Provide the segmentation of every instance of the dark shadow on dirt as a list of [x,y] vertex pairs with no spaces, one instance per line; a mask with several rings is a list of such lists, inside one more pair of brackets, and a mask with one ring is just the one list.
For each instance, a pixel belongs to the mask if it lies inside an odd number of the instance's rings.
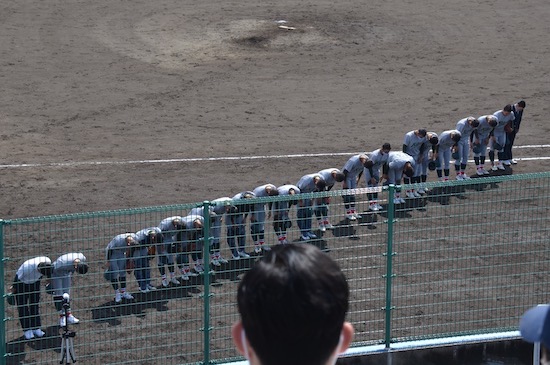
[[167,305],[168,299],[177,298],[183,298],[192,296],[187,288],[183,287],[174,287],[154,291],[144,294],[142,293],[134,294],[134,300],[124,300],[120,303],[116,303],[112,300],[92,309],[92,317],[93,321],[98,323],[105,322],[112,326],[120,325],[122,323],[119,317],[131,315],[141,317],[146,316],[145,309],[155,309],[158,311],[168,311]]
[[[413,208],[410,207],[415,205],[414,204],[413,202],[409,202],[408,198],[405,203],[399,204],[394,205],[394,218],[410,218],[413,216],[409,213]],[[383,211],[379,211],[379,215],[385,218],[388,218],[388,208],[389,207],[385,206]],[[412,200],[417,200],[415,199],[409,199]],[[419,198],[417,199],[421,199],[423,198]]]
[[350,220],[346,219],[343,220],[335,224],[333,229],[331,231],[334,237],[346,237],[353,236],[356,234],[356,230],[354,226],[352,225]]
[[240,276],[249,270],[253,266],[255,262],[262,254],[257,254],[251,253],[251,258],[230,259],[229,262],[220,266],[215,268],[215,280],[221,279],[225,280],[236,281],[240,280],[239,276]]
[[[21,337],[14,340],[6,343],[6,364],[11,365],[16,365],[23,364],[25,359],[25,343],[28,342],[22,335]],[[30,340],[33,341],[35,340]]]
[[437,187],[432,189],[428,192],[428,194],[427,201],[435,203],[438,203],[442,205],[449,205],[450,201],[450,191],[449,187]]
[[364,212],[360,212],[361,218],[357,220],[358,225],[366,227],[368,229],[376,229],[375,225],[378,221],[378,215],[374,212],[370,211],[366,211]]

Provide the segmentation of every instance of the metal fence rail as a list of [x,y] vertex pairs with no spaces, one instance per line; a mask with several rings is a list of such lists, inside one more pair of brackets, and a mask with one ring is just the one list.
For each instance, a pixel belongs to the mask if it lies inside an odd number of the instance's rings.
[[[348,278],[351,290],[350,320],[356,329],[355,346],[395,343],[405,341],[515,330],[521,313],[534,304],[548,302],[549,270],[548,260],[550,256],[548,212],[550,192],[550,172],[474,179],[468,181],[427,184],[430,191],[424,198],[410,199],[404,204],[394,205],[392,197],[396,189],[407,187],[388,186],[379,194],[384,211],[369,212],[368,195],[372,190],[364,189],[300,195],[301,198],[331,197],[328,216],[335,229],[321,232],[313,215],[314,233],[320,237],[301,244],[315,244],[337,260]],[[20,264],[31,257],[46,255],[53,260],[66,252],[82,252],[88,259],[90,270],[86,275],[74,275],[71,296],[72,312],[82,321],[72,327],[76,332],[74,347],[79,362],[101,364],[184,364],[225,362],[240,359],[231,342],[230,327],[237,318],[235,292],[240,278],[261,254],[255,254],[248,226],[246,233],[248,258],[232,259],[218,267],[210,266],[210,275],[203,275],[167,288],[161,287],[156,257],[151,260],[152,279],[158,289],[146,294],[140,293],[133,274],[128,276],[128,289],[136,299],[115,304],[113,287],[103,278],[106,245],[115,235],[157,225],[164,218],[176,215],[184,216],[195,206],[209,207],[210,202],[0,221],[0,239],[4,277],[2,290],[6,293]],[[60,339],[57,312],[50,296],[41,290],[40,310],[45,338],[25,340],[18,319],[17,308],[2,301],[3,364],[29,363],[50,364],[59,362]],[[346,194],[355,194],[362,217],[354,222],[345,219],[342,197]],[[300,242],[294,206],[290,215],[293,225],[288,231],[289,241]],[[266,244],[275,245],[278,241],[269,219],[266,223]],[[231,258],[223,225],[220,251],[224,257]],[[290,197],[271,197],[251,201],[270,204]],[[206,246],[203,259],[208,263],[210,259]],[[211,239],[206,231],[205,242]]]

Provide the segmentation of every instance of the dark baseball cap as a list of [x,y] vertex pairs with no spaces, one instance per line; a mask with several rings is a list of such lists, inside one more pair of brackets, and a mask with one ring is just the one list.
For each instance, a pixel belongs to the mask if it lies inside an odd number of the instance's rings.
[[525,341],[533,343],[538,342],[542,342],[546,347],[550,349],[550,305],[546,304],[542,304],[531,308],[525,312],[521,318],[519,326],[521,335]]

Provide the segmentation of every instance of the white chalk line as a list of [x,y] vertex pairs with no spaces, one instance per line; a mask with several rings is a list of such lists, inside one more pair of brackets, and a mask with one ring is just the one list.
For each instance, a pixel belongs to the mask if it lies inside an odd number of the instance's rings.
[[[309,157],[351,156],[355,153],[362,153],[360,152],[342,152],[338,153],[322,153],[300,154],[272,155],[248,156],[228,156],[216,157],[194,158],[166,159],[135,160],[117,161],[93,161],[71,162],[32,163],[16,164],[4,164],[0,165],[0,169],[30,168],[61,167],[95,166],[98,165],[121,165],[144,164],[162,164],[179,163],[196,162],[235,161],[249,160],[266,159],[300,158]],[[546,145],[532,145],[514,146],[513,149],[538,148],[550,148],[550,144]],[[521,161],[548,160],[550,157],[529,157],[525,158],[516,158],[516,160]]]

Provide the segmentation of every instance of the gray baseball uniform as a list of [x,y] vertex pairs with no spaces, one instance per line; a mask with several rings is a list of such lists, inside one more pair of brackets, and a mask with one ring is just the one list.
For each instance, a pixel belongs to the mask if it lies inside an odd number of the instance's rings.
[[71,281],[72,274],[76,271],[75,264],[75,260],[79,259],[81,263],[86,263],[86,257],[81,253],[66,253],[58,258],[53,262],[52,281],[53,296],[61,296],[65,293],[70,295]]
[[[253,210],[251,213],[251,224],[250,228],[253,241],[255,245],[264,245],[265,239],[265,222],[266,218],[265,203],[256,203],[253,208]],[[268,189],[271,189],[271,191],[277,191],[277,187],[272,184],[265,184],[255,188],[253,192],[256,198],[269,197]]]
[[441,133],[439,137],[439,141],[437,149],[438,153],[439,164],[437,168],[439,170],[444,169],[448,170],[450,166],[451,153],[451,149],[456,143],[451,137],[452,134],[456,133],[461,136],[461,134],[458,130],[454,129],[455,130],[448,130]]
[[[502,152],[504,148],[506,141],[506,136],[505,127],[509,122],[513,122],[515,119],[514,113],[510,112],[507,116],[503,110],[500,110],[493,113],[493,114],[497,119],[497,126],[494,128],[493,135],[496,141],[503,148],[497,151]],[[495,150],[492,143],[490,143],[491,150]]]
[[105,250],[106,252],[106,258],[109,263],[109,270],[111,274],[111,281],[115,281],[120,278],[125,280],[126,276],[126,252],[128,251],[129,247],[126,241],[128,237],[132,237],[134,240],[138,240],[134,233],[124,233],[116,236],[110,241]]
[[471,134],[475,131],[477,127],[473,127],[468,121],[469,117],[461,119],[457,123],[456,128],[461,134],[461,140],[457,143],[459,155],[459,159],[455,161],[455,165],[466,165],[468,161],[469,152],[470,148],[470,138]]
[[396,151],[389,153],[387,164],[388,164],[388,184],[400,184],[403,173],[404,168],[406,163],[411,163],[412,167],[415,168],[415,162],[413,157],[408,154],[403,152]]
[[[284,244],[288,243],[286,233],[287,229],[292,225],[289,217],[289,213],[291,202],[289,201],[276,201],[272,207],[274,213],[273,216],[273,224],[274,230],[278,238],[279,243]],[[291,194],[292,191],[295,195],[300,195],[300,189],[295,185],[289,184],[285,184],[277,188],[280,197],[292,195]]]

